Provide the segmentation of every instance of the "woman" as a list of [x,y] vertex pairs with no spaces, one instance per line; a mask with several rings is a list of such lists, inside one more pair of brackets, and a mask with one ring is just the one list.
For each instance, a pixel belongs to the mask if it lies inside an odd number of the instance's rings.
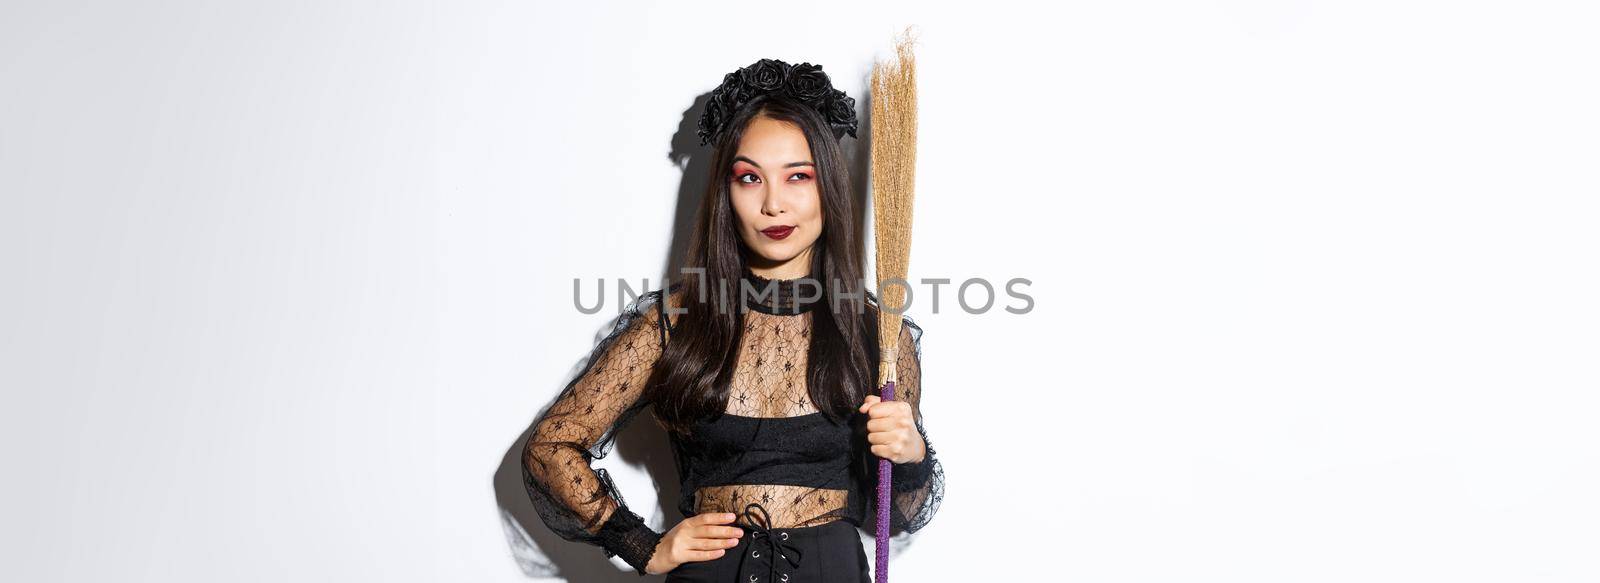
[[[840,139],[855,132],[854,100],[834,88],[819,66],[764,59],[727,75],[708,102],[700,123],[702,143],[711,143],[711,179],[698,214],[684,277],[631,303],[585,367],[539,419],[525,445],[523,463],[526,487],[543,521],[564,539],[595,544],[641,573],[668,574],[668,582],[869,581],[868,561],[856,529],[873,527],[878,458],[893,461],[892,531],[913,533],[932,519],[943,490],[943,473],[927,440],[920,413],[920,328],[907,318],[899,345],[896,401],[880,402],[877,392],[876,298],[864,289],[861,246]],[[660,534],[629,509],[604,470],[594,470],[589,461],[606,455],[619,429],[648,404],[671,440],[682,487],[678,508],[687,518]]]

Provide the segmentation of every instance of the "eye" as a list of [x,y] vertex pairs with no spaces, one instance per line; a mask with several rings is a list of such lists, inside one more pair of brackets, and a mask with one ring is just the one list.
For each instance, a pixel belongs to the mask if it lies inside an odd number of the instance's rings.
[[746,172],[737,174],[734,179],[736,183],[737,182],[745,184],[751,184],[752,182],[743,179],[747,177],[754,178],[758,183],[760,179],[754,173]]
[[790,176],[792,180],[796,176],[800,177],[800,180],[806,180],[810,178],[809,174],[802,172],[798,172]]

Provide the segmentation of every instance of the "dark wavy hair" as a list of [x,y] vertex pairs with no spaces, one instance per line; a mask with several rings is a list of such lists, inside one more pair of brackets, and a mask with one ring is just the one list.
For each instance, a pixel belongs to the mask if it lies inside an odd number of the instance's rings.
[[793,123],[805,134],[816,170],[823,217],[823,229],[812,249],[811,275],[823,284],[824,296],[812,311],[812,330],[806,376],[810,398],[830,421],[845,424],[875,386],[877,370],[876,309],[864,287],[862,266],[864,253],[843,149],[831,126],[818,110],[782,94],[759,95],[731,115],[711,146],[708,188],[699,208],[685,263],[687,269],[703,268],[706,276],[684,275],[667,288],[679,296],[683,310],[672,327],[671,339],[647,382],[658,421],[668,430],[683,434],[693,422],[721,415],[725,411],[743,330],[735,291],[724,308],[718,289],[736,290],[750,253],[737,232],[737,219],[730,200],[733,160],[741,139],[751,121],[760,117]]

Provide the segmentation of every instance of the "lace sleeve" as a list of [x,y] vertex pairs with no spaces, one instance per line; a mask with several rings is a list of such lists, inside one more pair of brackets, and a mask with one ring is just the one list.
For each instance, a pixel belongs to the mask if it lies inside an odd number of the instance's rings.
[[926,445],[926,455],[918,462],[892,465],[892,487],[890,517],[891,532],[915,532],[927,524],[935,514],[942,497],[944,486],[943,470],[925,428],[921,409],[922,397],[921,337],[923,331],[909,317],[905,317],[898,348],[897,377],[894,399],[908,402],[912,407],[915,424]]
[[605,470],[592,468],[592,460],[606,457],[619,430],[648,403],[642,396],[653,366],[662,351],[664,339],[658,307],[661,291],[645,293],[625,309],[608,335],[595,347],[584,370],[577,375],[539,418],[524,445],[522,463],[525,486],[537,512],[546,525],[565,540],[599,545],[608,557],[619,556],[642,576],[662,534],[647,526],[641,517],[629,509]]

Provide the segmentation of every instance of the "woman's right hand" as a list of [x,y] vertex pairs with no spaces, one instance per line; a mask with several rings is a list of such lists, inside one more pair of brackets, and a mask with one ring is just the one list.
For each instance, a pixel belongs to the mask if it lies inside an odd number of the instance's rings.
[[736,546],[744,530],[735,526],[721,526],[733,522],[736,517],[734,513],[701,513],[681,521],[663,536],[646,566],[647,574],[666,574],[684,563],[714,560],[724,555],[726,549]]

